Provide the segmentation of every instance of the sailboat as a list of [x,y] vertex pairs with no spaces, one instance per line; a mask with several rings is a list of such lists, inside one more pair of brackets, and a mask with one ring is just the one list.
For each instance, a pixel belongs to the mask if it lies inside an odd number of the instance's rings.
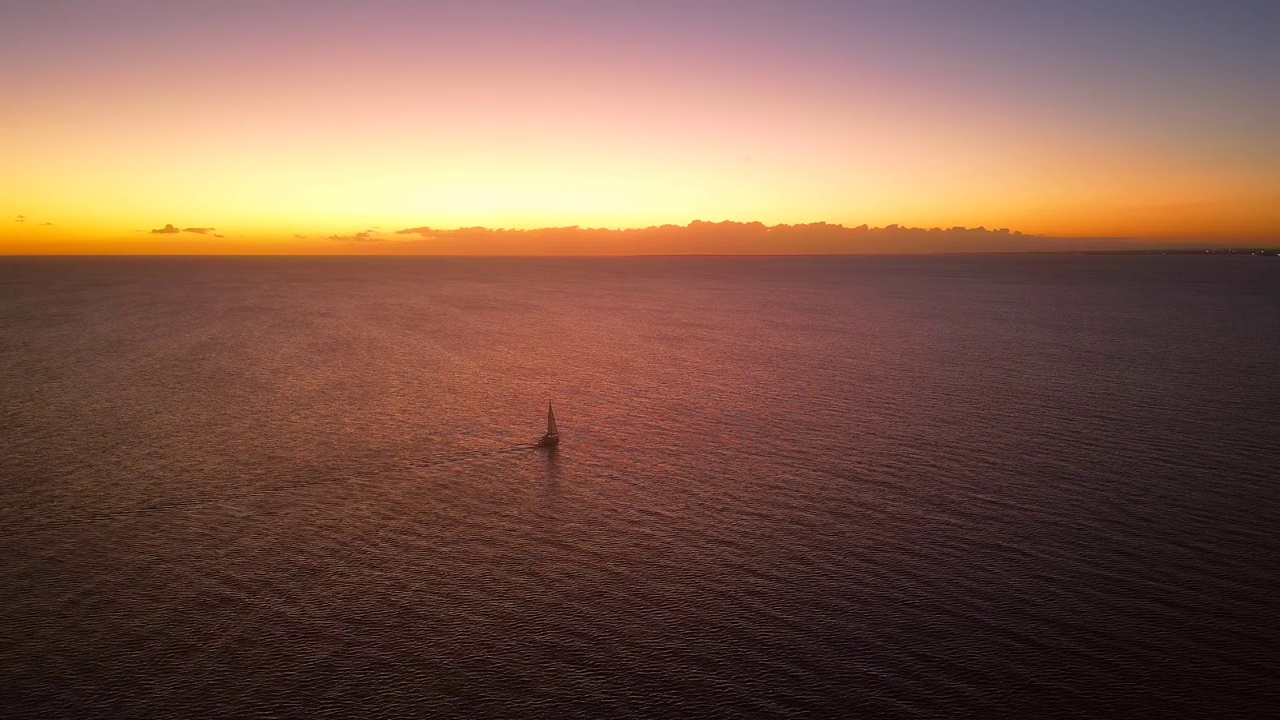
[[537,447],[553,447],[558,445],[559,440],[553,408],[550,401],[548,402],[547,423],[547,432],[537,444]]

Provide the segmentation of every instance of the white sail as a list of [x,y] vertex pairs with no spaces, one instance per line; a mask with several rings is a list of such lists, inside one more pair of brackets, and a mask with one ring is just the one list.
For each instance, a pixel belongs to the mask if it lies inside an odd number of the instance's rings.
[[548,404],[547,427],[547,435],[557,435],[556,423],[554,414],[550,401]]

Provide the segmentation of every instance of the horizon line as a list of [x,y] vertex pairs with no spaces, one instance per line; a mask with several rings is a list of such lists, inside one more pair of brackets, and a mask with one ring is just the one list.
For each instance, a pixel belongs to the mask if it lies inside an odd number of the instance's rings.
[[1218,255],[1271,253],[1280,255],[1280,240],[1271,245],[1200,245],[1177,247],[1156,246],[1110,249],[1040,250],[993,250],[910,252],[814,253],[643,253],[621,254],[513,254],[414,253],[410,254],[364,253],[182,253],[0,253],[0,259],[19,258],[74,258],[97,259],[174,258],[450,258],[477,259],[628,259],[651,258],[759,258],[908,257],[1018,255],[1132,255],[1173,254],[1190,255],[1207,254]]

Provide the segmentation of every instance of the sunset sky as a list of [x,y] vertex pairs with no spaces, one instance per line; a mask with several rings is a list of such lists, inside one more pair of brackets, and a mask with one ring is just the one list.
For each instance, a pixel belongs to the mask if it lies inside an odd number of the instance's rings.
[[[396,232],[412,228],[642,227],[694,220],[1006,228],[1032,235],[1252,244],[1280,240],[1280,3],[1089,0],[1070,2],[752,1],[415,2],[311,0],[6,0],[0,8],[0,253],[379,252],[404,241],[431,253],[429,236]],[[527,252],[583,252],[548,240]]]

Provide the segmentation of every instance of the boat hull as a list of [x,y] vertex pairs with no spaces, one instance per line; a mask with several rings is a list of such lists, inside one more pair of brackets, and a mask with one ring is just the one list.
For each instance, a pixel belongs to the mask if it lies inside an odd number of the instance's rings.
[[553,435],[547,434],[537,443],[537,447],[552,447],[558,445],[559,439],[558,435]]

